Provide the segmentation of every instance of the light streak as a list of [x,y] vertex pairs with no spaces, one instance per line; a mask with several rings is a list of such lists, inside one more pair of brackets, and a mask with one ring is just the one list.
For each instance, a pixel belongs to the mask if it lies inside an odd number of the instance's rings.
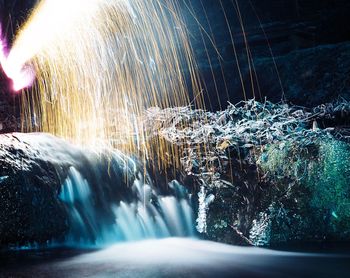
[[[188,40],[186,27],[183,22],[175,0],[41,0],[28,20],[19,31],[6,61],[12,76],[17,72],[26,73],[35,71],[36,79],[32,92],[23,93],[22,110],[23,126],[29,131],[41,131],[48,132],[85,146],[113,147],[128,152],[138,153],[141,149],[145,157],[153,153],[151,144],[156,145],[156,157],[162,157],[167,153],[174,153],[158,139],[152,139],[152,144],[144,131],[141,119],[148,107],[161,107],[182,106],[189,105],[188,88],[195,93],[202,92],[191,47]],[[39,127],[30,124],[34,115],[40,120]],[[202,106],[202,97],[196,99],[196,106]],[[22,87],[23,83],[17,83],[16,88]]]
[[0,27],[0,64],[4,72],[8,78],[12,80],[13,86],[12,86],[14,91],[19,91],[27,87],[30,87],[33,83],[35,75],[33,69],[29,65],[25,64],[16,65],[11,63],[8,59],[8,48],[7,43],[5,38],[2,34],[1,25]]

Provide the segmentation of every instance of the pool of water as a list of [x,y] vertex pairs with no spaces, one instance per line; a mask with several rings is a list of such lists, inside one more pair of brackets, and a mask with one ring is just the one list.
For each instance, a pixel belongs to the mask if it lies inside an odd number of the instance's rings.
[[0,256],[0,277],[117,277],[153,277],[261,277],[350,277],[350,255],[345,253],[338,254],[332,253],[309,253],[277,251],[251,247],[239,247],[192,239],[170,238],[159,240],[151,240],[119,244],[111,246],[105,249],[96,250],[61,249],[12,251],[2,252]]

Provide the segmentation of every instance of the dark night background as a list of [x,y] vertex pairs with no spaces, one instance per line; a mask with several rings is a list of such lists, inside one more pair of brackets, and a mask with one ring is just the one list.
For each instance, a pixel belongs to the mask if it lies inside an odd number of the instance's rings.
[[[228,26],[231,27],[247,98],[265,99],[265,95],[272,102],[278,102],[283,98],[290,103],[306,106],[312,106],[332,101],[340,96],[349,98],[350,54],[350,1],[346,0],[237,0],[239,1],[222,0],[222,7],[218,0],[179,0],[191,35],[191,39],[199,64],[200,73],[206,84],[206,100],[208,108],[213,110],[224,109],[228,101],[235,103],[244,98]],[[25,19],[29,10],[33,7],[35,0],[1,0],[0,5],[0,14],[3,32],[10,42],[16,29]],[[0,128],[2,132],[18,129],[16,118],[19,112],[17,97],[8,92],[8,80],[1,74],[0,83]],[[248,53],[237,11],[237,4],[240,12],[249,48]],[[254,95],[252,89],[249,62],[253,72]],[[198,23],[194,20],[193,13],[196,17],[206,32],[201,32]],[[229,23],[226,23],[223,7]],[[214,48],[212,42],[216,44],[218,52]]]

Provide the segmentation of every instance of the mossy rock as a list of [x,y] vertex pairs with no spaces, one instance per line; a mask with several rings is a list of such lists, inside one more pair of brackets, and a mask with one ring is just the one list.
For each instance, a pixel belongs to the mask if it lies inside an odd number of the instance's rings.
[[[350,241],[350,145],[344,142],[327,138],[320,138],[306,146],[298,142],[286,142],[268,146],[260,156],[258,163],[261,168],[267,175],[272,184],[276,185],[278,195],[272,200],[269,208],[264,212],[268,214],[269,225],[264,228],[269,229],[269,242],[265,241],[265,245],[274,245],[299,241]],[[257,229],[256,223],[260,223],[262,219],[256,219],[252,230]]]

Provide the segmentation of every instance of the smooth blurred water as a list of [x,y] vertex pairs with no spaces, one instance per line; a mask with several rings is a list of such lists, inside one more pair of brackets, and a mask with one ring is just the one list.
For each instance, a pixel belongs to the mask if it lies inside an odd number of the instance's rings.
[[[73,166],[68,171],[68,176],[64,182],[59,197],[67,209],[70,221],[70,231],[66,236],[63,245],[86,247],[89,246],[107,246],[114,243],[122,241],[131,241],[154,238],[162,238],[174,236],[179,237],[190,237],[194,235],[194,227],[193,212],[189,202],[189,195],[183,194],[180,198],[173,196],[160,196],[151,185],[146,182],[140,174],[129,188],[136,192],[134,199],[130,202],[121,200],[109,201],[106,200],[104,205],[109,206],[109,210],[113,215],[107,219],[100,213],[100,209],[95,205],[93,195],[94,193],[88,181]],[[177,187],[181,186],[175,180],[168,186],[173,187]],[[104,197],[99,196],[100,199]]]
[[0,254],[0,277],[82,277],[153,277],[261,277],[349,277],[350,271],[350,254],[340,255],[331,254],[303,253],[275,251],[252,247],[237,247],[207,241],[179,238],[167,238],[169,239],[151,240],[116,244],[105,249],[93,251],[67,250],[57,249],[47,250],[25,251]]
[[[118,242],[122,242],[170,237],[193,237],[195,228],[194,214],[191,204],[191,196],[183,185],[174,180],[168,183],[155,186],[152,179],[140,161],[117,150],[105,149],[88,149],[73,145],[66,141],[48,134],[15,134],[16,149],[21,150],[29,159],[24,161],[14,160],[13,163],[21,163],[19,167],[31,169],[30,163],[32,159],[39,165],[50,165],[57,176],[54,181],[60,182],[60,186],[52,193],[57,195],[58,201],[57,208],[66,220],[67,228],[62,236],[48,240],[47,244],[33,242],[23,246],[14,246],[18,249],[37,249],[44,246],[49,247],[99,248],[109,246]],[[11,136],[3,138],[6,144],[11,145],[14,141]],[[0,179],[7,179],[6,175]]]

